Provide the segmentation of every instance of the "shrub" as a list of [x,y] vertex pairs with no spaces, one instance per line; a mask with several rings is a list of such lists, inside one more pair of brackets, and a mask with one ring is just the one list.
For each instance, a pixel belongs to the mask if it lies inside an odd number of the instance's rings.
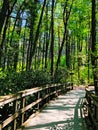
[[45,70],[35,70],[29,71],[17,72],[13,71],[7,72],[2,72],[2,74],[0,76],[0,94],[2,95],[6,95],[11,93],[15,93],[22,90],[27,89],[38,86],[40,87],[40,86],[51,83],[51,79],[50,74],[47,70],[43,69]]
[[64,68],[59,68],[56,72],[54,78],[54,82],[57,83],[66,83],[68,75],[68,71]]

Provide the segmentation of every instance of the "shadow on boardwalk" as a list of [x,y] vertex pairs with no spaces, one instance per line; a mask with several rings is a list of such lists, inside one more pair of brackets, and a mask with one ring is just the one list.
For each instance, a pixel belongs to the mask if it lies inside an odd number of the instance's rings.
[[85,95],[85,91],[83,90],[71,90],[73,91],[66,93],[68,94],[62,95],[60,96],[49,104],[38,116],[32,119],[29,119],[27,123],[24,126],[26,127],[22,130],[87,130],[84,117],[83,118],[82,106],[83,98]]

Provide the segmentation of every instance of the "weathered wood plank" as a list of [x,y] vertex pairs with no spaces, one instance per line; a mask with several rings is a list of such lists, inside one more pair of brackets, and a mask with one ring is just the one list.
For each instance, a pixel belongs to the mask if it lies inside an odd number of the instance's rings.
[[[22,91],[21,91],[16,94],[14,94],[6,96],[1,96],[0,99],[0,106],[4,107],[7,104],[12,103],[14,104],[13,108],[14,106],[14,110],[13,115],[9,115],[11,116],[1,122],[0,125],[0,130],[9,124],[14,121],[13,128],[11,129],[15,130],[16,128],[16,121],[17,123],[16,119],[21,115],[21,124],[25,123],[24,122],[24,113],[25,113],[30,109],[36,105],[38,105],[38,111],[39,109],[39,103],[40,103],[43,102],[42,105],[43,103],[43,106],[46,102],[46,101],[44,102],[43,101],[48,98],[47,102],[48,100],[49,101],[50,100],[50,96],[54,95],[54,98],[56,93],[60,93],[62,90],[62,85],[60,84],[51,84],[53,85],[48,86],[50,85],[46,85],[45,87],[38,87]],[[36,100],[35,98],[35,101],[31,101],[33,102],[27,105],[25,104],[26,100],[26,97],[31,95],[33,94],[37,94],[38,92],[38,96]],[[18,99],[20,103],[21,104],[19,110],[18,109]]]

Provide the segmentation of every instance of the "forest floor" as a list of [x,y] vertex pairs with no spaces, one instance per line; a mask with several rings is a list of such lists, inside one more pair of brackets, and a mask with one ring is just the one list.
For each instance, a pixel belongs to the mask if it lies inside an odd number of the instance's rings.
[[70,91],[65,94],[59,96],[54,100],[50,101],[50,102],[47,106],[47,107],[42,110],[36,117],[32,118],[29,119],[24,125],[25,128],[22,130],[88,130],[83,113],[83,105],[82,105],[85,95],[85,88],[83,87],[77,87]]

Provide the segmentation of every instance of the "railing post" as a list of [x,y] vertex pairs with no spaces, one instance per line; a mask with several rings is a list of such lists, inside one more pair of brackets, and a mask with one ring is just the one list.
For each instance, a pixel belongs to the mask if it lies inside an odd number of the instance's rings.
[[88,104],[89,107],[91,107],[91,102],[90,93],[88,92],[86,92]]
[[55,90],[53,90],[57,93],[55,93],[55,97],[59,96],[58,95],[57,85],[55,85]]
[[88,118],[91,119],[91,116],[89,110],[91,107],[91,100],[89,94],[89,93],[86,89],[86,97],[88,104]]
[[96,105],[95,107],[95,117],[97,123],[98,121],[98,107]]
[[[38,93],[38,101],[40,98],[40,90]],[[40,106],[38,102],[37,108],[39,111],[40,107],[39,109]]]
[[59,93],[59,95],[62,94],[62,85],[60,85],[62,84],[58,85]]
[[0,124],[0,130],[2,130],[2,124]]
[[57,88],[57,83],[54,87],[54,91],[55,93],[54,98],[57,97],[58,93]]
[[59,90],[59,85],[56,86],[57,95],[58,97],[60,93]]
[[[22,98],[21,103],[21,109],[24,109],[25,105],[25,98]],[[24,111],[21,116],[21,125],[23,125],[24,121]]]
[[48,93],[49,95],[49,90],[47,86],[46,91],[46,93],[48,96],[46,100],[47,104],[49,101],[49,97]]
[[48,88],[48,92],[49,96],[48,99],[50,102],[50,85]]
[[[17,109],[18,101],[16,99],[14,102],[14,113],[16,113]],[[16,129],[17,123],[16,125],[17,122],[15,117],[13,124],[13,130],[17,130]]]
[[62,85],[60,85],[61,90],[61,94],[62,94],[64,90],[64,86]]

